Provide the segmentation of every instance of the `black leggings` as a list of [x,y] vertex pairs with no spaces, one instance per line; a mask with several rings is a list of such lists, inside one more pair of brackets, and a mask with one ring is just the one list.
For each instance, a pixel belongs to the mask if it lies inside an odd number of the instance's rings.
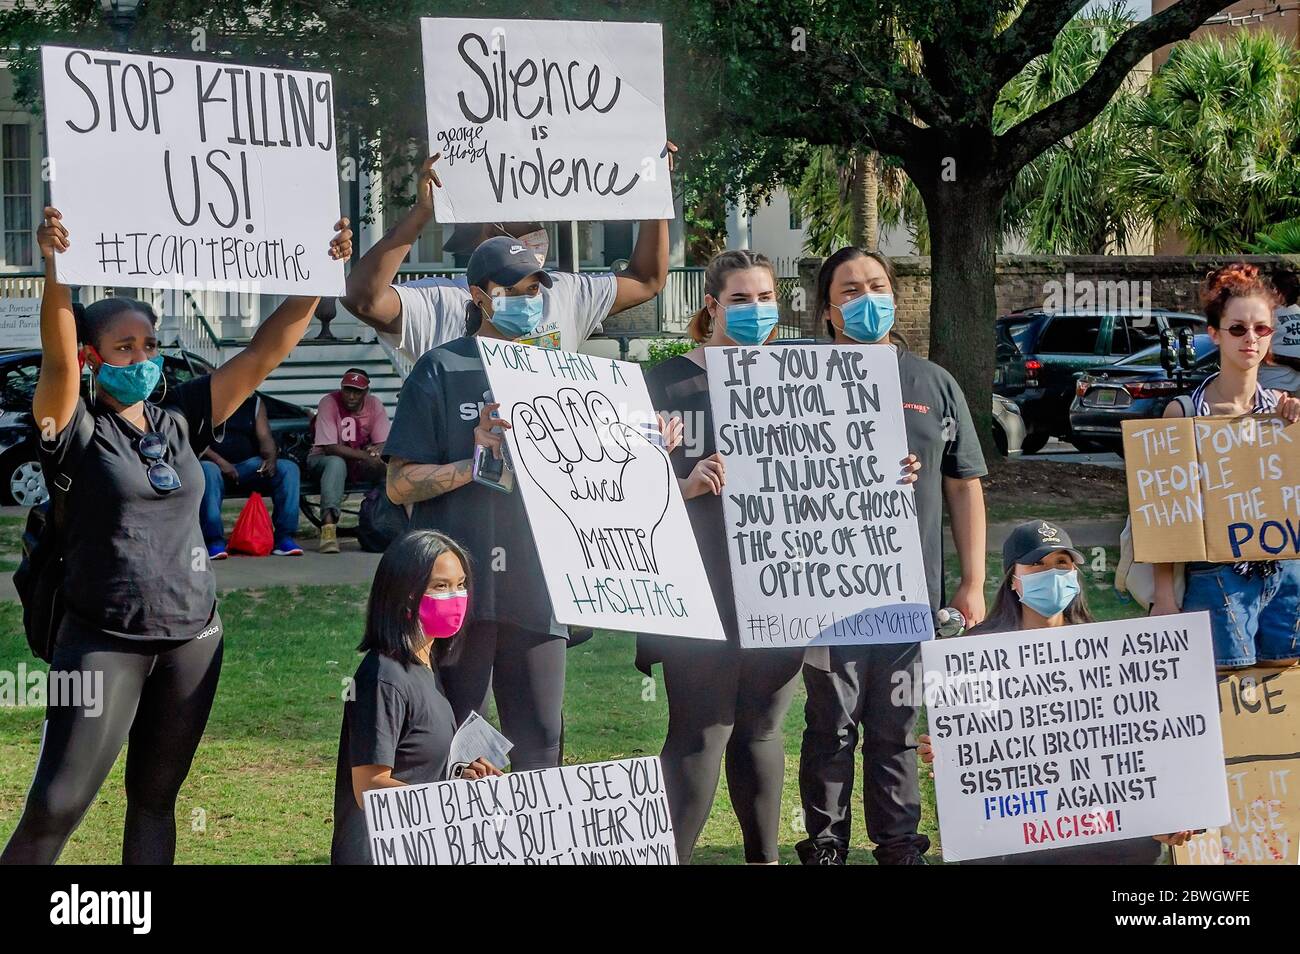
[[[223,642],[219,618],[213,618],[214,634],[182,641],[127,641],[74,623],[65,616],[57,637],[51,673],[79,674],[80,685],[92,687],[73,706],[49,700],[35,775],[20,820],[0,858],[2,864],[52,864],[84,816],[129,737],[125,777],[127,802],[122,855],[123,864],[170,864],[175,860],[175,804],[206,725],[220,675]],[[49,682],[52,694],[58,677]]]
[[690,640],[690,646],[675,646],[663,656],[663,676],[669,704],[669,726],[661,756],[679,863],[687,865],[710,812],[717,789],[724,753],[729,795],[743,834],[745,860],[753,864],[777,862],[781,799],[785,764],[782,725],[797,685],[804,650],[768,649],[742,649],[733,645]]
[[455,658],[438,665],[445,694],[451,704],[458,726],[473,710],[485,715],[489,687],[494,695],[502,733],[514,744],[509,757],[512,770],[527,770],[557,767],[560,762],[565,665],[566,638],[527,630],[505,623],[476,620],[456,639],[460,643]]

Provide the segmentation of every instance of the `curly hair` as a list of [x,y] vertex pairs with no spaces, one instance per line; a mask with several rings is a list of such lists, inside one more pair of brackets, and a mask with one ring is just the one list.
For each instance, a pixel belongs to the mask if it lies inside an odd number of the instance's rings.
[[1228,302],[1236,298],[1260,297],[1267,301],[1271,310],[1283,305],[1283,298],[1269,278],[1261,274],[1257,266],[1241,261],[1220,267],[1209,274],[1201,285],[1200,296],[1202,307],[1210,326],[1217,329]]

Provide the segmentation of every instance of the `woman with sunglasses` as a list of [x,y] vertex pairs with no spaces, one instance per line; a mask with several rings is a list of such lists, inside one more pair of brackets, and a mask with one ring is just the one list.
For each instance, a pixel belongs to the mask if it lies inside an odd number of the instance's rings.
[[[1193,393],[1170,402],[1163,415],[1167,418],[1190,416],[1240,416],[1248,414],[1276,414],[1293,423],[1300,418],[1300,401],[1284,392],[1267,389],[1258,382],[1259,371],[1268,354],[1276,325],[1274,311],[1283,301],[1272,283],[1253,265],[1237,262],[1214,271],[1201,287],[1201,297],[1212,340],[1219,349],[1220,371],[1205,380]],[[1222,671],[1258,665],[1289,666],[1300,658],[1300,559],[1231,563],[1188,562],[1182,612],[1209,611],[1216,662]],[[1172,563],[1156,565],[1154,615],[1178,613]]]
[[[39,456],[61,508],[60,541],[67,583],[62,592],[63,614],[54,644],[50,685],[79,685],[74,699],[49,699],[37,769],[20,819],[0,859],[4,863],[53,863],[95,797],[129,735],[123,863],[172,863],[175,851],[175,803],[204,730],[218,682],[222,653],[222,630],[198,515],[204,484],[199,458],[214,432],[287,356],[306,331],[318,298],[290,296],[262,324],[247,347],[219,369],[164,393],[165,406],[148,402],[164,370],[152,309],[142,302],[116,298],[99,301],[75,314],[70,290],[56,275],[55,256],[69,247],[69,233],[56,209],[48,208],[37,238],[46,264],[41,311],[42,364],[32,411],[41,433]],[[344,218],[329,246],[332,259],[346,259],[351,254],[351,232]],[[85,398],[79,388],[83,363],[91,375]]]

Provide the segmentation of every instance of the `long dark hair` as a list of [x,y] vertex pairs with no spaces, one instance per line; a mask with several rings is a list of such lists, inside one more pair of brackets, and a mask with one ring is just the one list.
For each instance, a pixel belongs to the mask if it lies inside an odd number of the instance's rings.
[[[969,631],[968,635],[992,634],[1022,630],[1021,614],[1022,602],[1011,585],[1016,572],[1014,564],[1005,574],[994,598],[992,609],[985,620]],[[1063,625],[1072,625],[1095,622],[1087,604],[1086,586],[1081,585],[1080,591],[1064,612]],[[1076,563],[1075,570],[1080,569]]]
[[[364,635],[358,648],[360,652],[377,651],[407,665],[419,664],[418,651],[429,642],[422,629],[419,617],[419,607],[437,559],[447,552],[455,553],[465,570],[468,588],[470,581],[471,563],[464,549],[450,537],[433,530],[418,530],[407,533],[391,544],[382,557],[376,570],[367,606]],[[434,667],[450,658],[461,642],[459,636],[435,640],[431,660]]]
[[[897,275],[892,263],[887,256],[877,250],[865,250],[855,246],[845,246],[824,260],[817,275],[815,295],[816,317],[824,321],[828,336],[834,340],[835,329],[828,315],[831,307],[830,292],[834,275],[839,266],[849,261],[861,258],[871,258],[881,265],[888,280],[891,294],[897,297]],[[907,350],[909,344],[905,336],[895,328],[891,328],[889,335],[889,342]]]

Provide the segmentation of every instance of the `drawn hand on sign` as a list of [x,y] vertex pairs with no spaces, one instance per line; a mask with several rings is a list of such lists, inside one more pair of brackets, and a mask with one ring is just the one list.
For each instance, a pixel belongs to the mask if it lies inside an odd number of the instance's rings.
[[584,395],[574,388],[563,388],[554,396],[545,395],[513,405],[509,418],[523,470],[572,525],[588,568],[610,570],[632,569],[642,572],[659,572],[653,536],[667,509],[671,474],[667,455],[637,428],[621,420],[614,405],[603,393],[593,390]]

